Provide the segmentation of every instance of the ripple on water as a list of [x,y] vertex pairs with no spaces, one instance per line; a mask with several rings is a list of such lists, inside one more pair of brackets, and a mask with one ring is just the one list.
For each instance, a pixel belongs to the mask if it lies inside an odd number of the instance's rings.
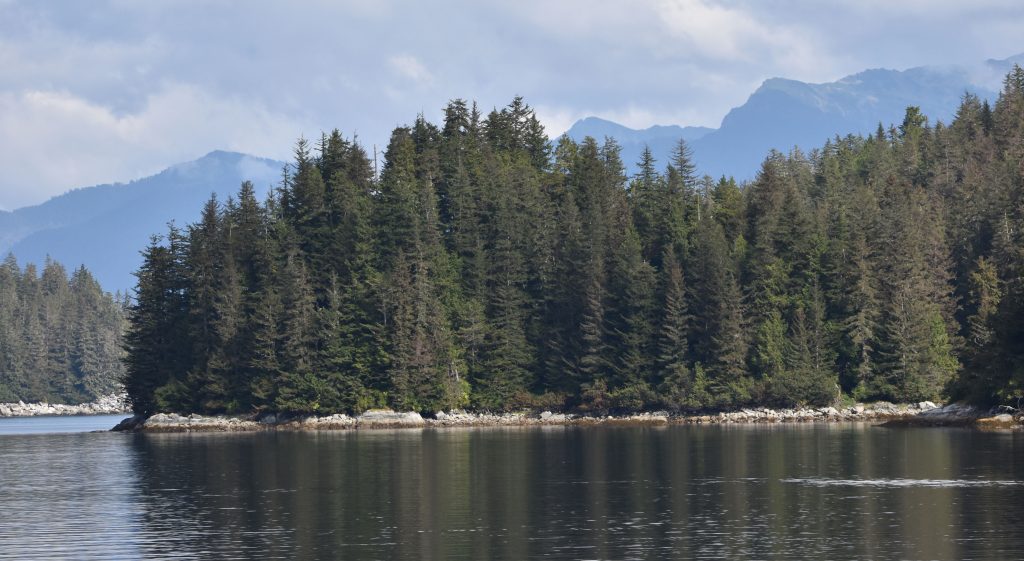
[[1024,435],[999,436],[953,431],[919,431],[912,440],[887,430],[783,429],[757,433],[679,426],[664,430],[480,431],[395,433],[195,435],[142,435],[102,433],[0,436],[0,559],[375,559],[429,561],[549,559],[558,560],[599,559],[868,560],[887,559],[987,560],[1024,559],[1024,502],[1018,489],[1024,482]]
[[922,479],[900,478],[866,479],[813,478],[788,478],[780,479],[781,482],[786,483],[806,485],[821,487],[874,487],[885,488],[918,487],[941,488],[986,487],[1015,487],[1024,486],[1024,481],[1006,480],[954,479]]

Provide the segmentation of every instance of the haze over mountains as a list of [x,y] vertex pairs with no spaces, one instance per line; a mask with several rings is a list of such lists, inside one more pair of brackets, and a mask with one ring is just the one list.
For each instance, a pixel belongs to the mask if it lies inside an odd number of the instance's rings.
[[261,198],[279,180],[283,163],[232,152],[216,151],[193,161],[175,165],[156,175],[123,184],[110,184],[71,190],[42,204],[0,213],[0,256],[12,251],[21,264],[32,262],[42,265],[48,255],[69,268],[84,264],[107,291],[126,291],[135,285],[133,273],[141,262],[139,251],[147,245],[151,235],[166,232],[166,223],[173,220],[181,227],[197,219],[203,202],[215,191],[222,201],[235,192],[243,180],[252,180]]
[[[679,137],[691,145],[699,173],[713,176],[730,175],[742,180],[753,178],[768,150],[813,149],[836,135],[873,133],[880,122],[886,126],[901,122],[907,105],[919,105],[932,124],[939,120],[949,123],[966,91],[990,100],[995,98],[999,79],[1016,63],[1024,63],[1024,53],[1002,60],[990,60],[973,67],[920,67],[902,71],[876,69],[861,72],[830,83],[812,84],[778,78],[767,80],[743,104],[727,113],[718,129],[703,127],[655,126],[638,131],[595,116],[580,120],[566,133],[573,139],[614,137],[623,147],[623,160],[631,172],[644,146],[649,145],[661,167],[666,164]],[[139,253],[152,234],[166,232],[166,223],[172,220],[182,226],[197,219],[203,202],[215,191],[222,200],[236,191],[243,180],[253,180],[260,198],[279,180],[283,163],[237,153],[217,151],[191,162],[175,165],[158,174],[125,184],[110,184],[72,190],[42,204],[0,213],[0,257],[11,250],[21,263],[34,262],[41,265],[48,254],[70,268],[84,263],[108,291],[127,290],[134,286],[133,272],[140,262]]]
[[742,180],[753,179],[769,149],[787,152],[795,146],[807,151],[838,135],[873,133],[881,122],[885,127],[901,123],[907,105],[919,106],[932,123],[951,120],[965,92],[971,92],[984,99],[993,100],[999,88],[999,81],[1014,65],[1024,63],[1023,53],[1001,60],[989,60],[975,66],[919,67],[903,70],[870,69],[829,83],[813,84],[779,78],[767,79],[743,105],[733,109],[724,117],[719,128],[655,126],[644,130],[635,130],[595,117],[579,120],[566,134],[578,141],[589,135],[601,140],[605,136],[615,137],[622,146],[622,157],[629,170],[633,170],[645,145],[649,146],[660,165],[666,164],[679,137],[685,139],[693,150],[699,173],[718,177],[724,174]]

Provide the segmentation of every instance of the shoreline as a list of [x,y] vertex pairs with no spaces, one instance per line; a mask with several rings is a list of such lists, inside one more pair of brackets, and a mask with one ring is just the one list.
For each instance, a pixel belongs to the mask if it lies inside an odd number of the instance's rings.
[[756,408],[702,415],[674,415],[663,411],[614,416],[594,416],[581,414],[544,412],[492,413],[442,412],[426,417],[414,412],[397,412],[389,410],[371,410],[357,416],[338,414],[328,416],[271,414],[242,416],[159,413],[146,418],[134,415],[122,421],[111,431],[157,433],[371,430],[378,429],[417,428],[564,426],[626,426],[772,424],[868,422],[890,427],[911,426],[969,426],[981,429],[1016,429],[1024,426],[1024,416],[1003,414],[954,403],[940,408],[929,401],[918,404],[895,405],[886,403],[862,404],[840,409],[832,407],[775,410],[766,408]]
[[46,416],[84,416],[130,414],[130,409],[126,406],[122,395],[99,396],[95,401],[76,405],[58,404],[52,404],[45,402],[26,403],[22,401],[15,403],[0,403],[0,418],[12,418]]

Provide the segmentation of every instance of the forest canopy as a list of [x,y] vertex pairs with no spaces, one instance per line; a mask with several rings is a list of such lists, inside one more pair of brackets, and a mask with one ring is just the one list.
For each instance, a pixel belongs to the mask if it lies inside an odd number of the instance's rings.
[[727,178],[701,177],[684,141],[667,163],[644,154],[633,177],[626,177],[615,139],[549,140],[532,109],[520,98],[485,115],[462,99],[450,102],[439,125],[420,119],[393,132],[379,171],[363,147],[336,130],[313,142],[299,140],[281,183],[266,201],[257,201],[250,183],[225,202],[210,198],[197,224],[170,230],[146,248],[128,333],[125,385],[135,412],[358,412],[374,406],[428,412],[461,408],[493,411],[545,407],[601,413],[663,408],[680,411],[834,403],[842,397],[905,402],[949,398],[1012,404],[1024,395],[1024,70],[1014,68],[994,106],[966,94],[952,124],[932,123],[914,107],[908,108],[903,122],[866,137],[835,138],[813,152],[768,153],[756,180],[742,186]]
[[40,276],[35,264],[20,267],[12,254],[0,264],[0,402],[32,401],[77,404],[118,392],[124,374],[122,334],[127,326],[125,296],[106,293],[85,267],[79,267],[69,276],[61,264],[47,259]]

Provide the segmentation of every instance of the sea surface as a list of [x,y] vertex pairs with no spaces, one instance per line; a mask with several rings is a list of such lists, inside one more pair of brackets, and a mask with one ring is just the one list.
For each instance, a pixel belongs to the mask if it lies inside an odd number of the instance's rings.
[[112,426],[118,417],[0,419],[0,559],[363,559],[488,560],[556,559],[1001,560],[1024,559],[1024,433],[984,433],[963,429],[881,428],[863,424],[631,427],[555,427],[238,434],[126,434],[82,432]]

